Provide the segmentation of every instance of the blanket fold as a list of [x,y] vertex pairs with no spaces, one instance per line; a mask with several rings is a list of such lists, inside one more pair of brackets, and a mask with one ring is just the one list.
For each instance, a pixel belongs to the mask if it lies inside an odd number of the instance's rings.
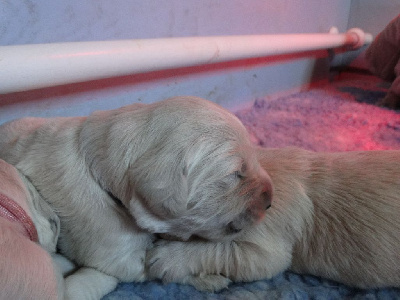
[[17,222],[23,229],[22,233],[26,234],[24,235],[34,242],[38,242],[38,234],[35,226],[32,220],[25,210],[16,202],[0,192],[0,216],[8,220],[13,222]]

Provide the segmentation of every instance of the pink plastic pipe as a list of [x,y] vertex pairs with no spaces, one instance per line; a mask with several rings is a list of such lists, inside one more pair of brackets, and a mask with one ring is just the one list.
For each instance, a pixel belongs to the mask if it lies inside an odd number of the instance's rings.
[[364,33],[361,29],[354,28],[343,34],[336,33],[320,34],[297,34],[195,37],[151,39],[109,41],[44,44],[5,46],[0,46],[0,94],[92,80],[175,68],[252,58],[348,46],[352,50],[372,41],[372,35]]

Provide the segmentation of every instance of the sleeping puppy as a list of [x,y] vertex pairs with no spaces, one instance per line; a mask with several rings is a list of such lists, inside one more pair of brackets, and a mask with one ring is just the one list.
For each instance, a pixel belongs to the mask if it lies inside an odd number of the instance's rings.
[[[13,121],[0,127],[0,157],[17,167],[26,176],[60,218],[61,226],[58,247],[61,253],[81,267],[71,280],[66,279],[67,286],[73,283],[75,287],[72,298],[84,299],[83,290],[88,293],[92,290],[99,298],[114,288],[118,281],[141,281],[146,278],[144,264],[146,249],[152,246],[155,233],[171,234],[185,240],[194,235],[209,240],[219,240],[233,237],[262,219],[271,199],[271,185],[270,178],[260,165],[245,128],[235,116],[213,103],[197,97],[178,97],[149,105],[135,104],[110,111],[96,112],[88,117],[56,118],[49,119],[29,118]],[[99,281],[96,277],[103,279],[108,289],[101,291],[86,283]]]
[[272,206],[261,223],[244,231],[234,239],[218,243],[199,240],[190,242],[170,241],[161,241],[148,254],[149,277],[159,278],[166,282],[174,282],[191,284],[201,290],[215,291],[226,287],[230,281],[249,281],[270,278],[287,269],[300,273],[316,275],[361,288],[400,287],[400,151],[382,151],[331,153],[315,153],[295,148],[261,149],[257,150],[259,161],[270,176],[273,184],[273,197]]
[[61,272],[53,261],[50,254],[55,252],[59,228],[59,221],[57,216],[40,196],[25,177],[18,172],[14,167],[0,159],[0,282],[0,299],[62,299],[64,287]]

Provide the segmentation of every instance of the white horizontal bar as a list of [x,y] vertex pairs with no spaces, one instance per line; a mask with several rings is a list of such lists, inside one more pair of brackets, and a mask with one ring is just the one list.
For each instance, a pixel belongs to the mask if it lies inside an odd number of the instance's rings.
[[90,42],[82,42],[4,46],[0,47],[0,93],[7,93],[117,76],[190,66],[259,57],[347,46],[357,48],[372,41],[372,36],[359,29],[351,29],[345,34],[296,34],[274,35],[224,36],[151,39]]

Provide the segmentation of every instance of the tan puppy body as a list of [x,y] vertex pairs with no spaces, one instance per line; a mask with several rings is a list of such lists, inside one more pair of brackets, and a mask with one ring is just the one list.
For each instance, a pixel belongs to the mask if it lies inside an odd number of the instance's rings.
[[230,242],[215,243],[202,241],[186,242],[161,241],[148,254],[149,273],[154,278],[162,278],[166,283],[171,281],[191,284],[200,289],[209,290],[217,290],[226,287],[230,281],[249,281],[270,278],[287,269],[302,273],[317,275],[357,287],[368,288],[392,286],[400,287],[400,218],[400,151],[381,151],[334,153],[315,153],[295,148],[283,149],[258,149],[258,156],[262,166],[272,178],[274,194],[271,208],[262,223],[255,227],[247,230]]
[[301,243],[296,244],[293,256],[292,269],[297,272],[315,274],[358,287],[365,288],[391,286],[400,287],[400,223],[400,151],[374,151],[370,152],[362,152],[327,154],[311,154],[310,175],[306,184],[308,197],[313,200],[314,208],[314,226],[307,229]]
[[[190,97],[178,97],[150,105],[136,104],[114,110],[95,113],[88,117],[43,119],[31,118],[14,121],[0,127],[0,157],[14,165],[31,180],[34,186],[59,216],[61,223],[61,228],[58,246],[62,253],[82,268],[75,278],[66,279],[68,292],[70,284],[75,286],[73,295],[86,299],[78,291],[99,290],[85,284],[84,276],[92,284],[104,281],[110,284],[101,284],[100,289],[109,286],[111,291],[116,284],[112,278],[122,281],[141,281],[145,279],[144,263],[146,251],[152,244],[155,232],[169,234],[185,239],[195,235],[212,240],[218,240],[231,237],[260,221],[264,216],[271,197],[271,185],[269,177],[260,165],[245,128],[235,116],[215,104],[200,98]],[[105,295],[100,292],[94,299]]]

